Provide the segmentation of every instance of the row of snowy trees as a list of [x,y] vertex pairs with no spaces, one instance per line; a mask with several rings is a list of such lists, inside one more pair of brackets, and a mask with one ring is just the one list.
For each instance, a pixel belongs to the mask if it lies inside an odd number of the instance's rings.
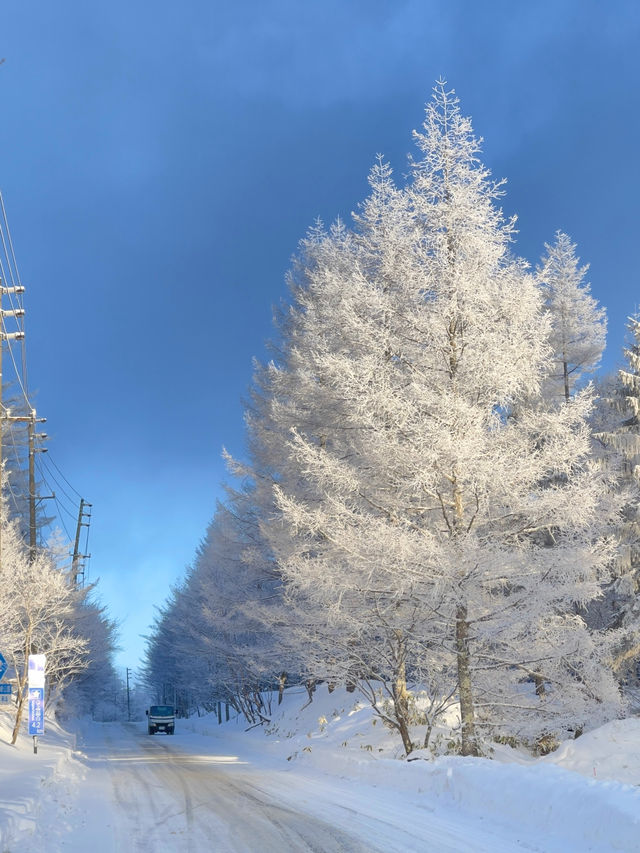
[[0,649],[8,665],[6,676],[14,686],[15,708],[12,743],[16,742],[26,707],[28,682],[28,658],[30,654],[46,654],[47,703],[62,708],[63,698],[73,713],[88,713],[114,678],[112,659],[115,648],[115,625],[102,608],[93,598],[91,588],[77,588],[63,567],[64,559],[62,544],[55,542],[39,549],[33,560],[21,531],[20,518],[11,518],[4,500],[0,508],[2,546],[0,565]]
[[[619,715],[623,707],[616,666],[635,657],[632,587],[635,593],[635,462],[638,410],[600,406],[598,438],[591,427],[597,397],[583,379],[598,366],[605,340],[606,318],[591,296],[570,238],[559,232],[534,273],[511,252],[515,221],[505,219],[497,203],[503,191],[479,160],[479,144],[454,95],[440,82],[428,107],[408,181],[399,187],[381,157],[370,174],[370,193],[348,227],[339,221],[328,231],[319,223],[301,244],[289,275],[291,302],[279,313],[272,362],[257,366],[247,413],[248,461],[227,460],[239,483],[220,505],[186,577],[161,610],[148,642],[147,676],[158,691],[167,680],[191,708],[224,698],[253,719],[262,716],[260,690],[292,679],[356,685],[411,752],[419,723],[425,745],[436,720],[453,702],[460,705],[460,752],[475,755],[484,736],[514,736],[531,743]],[[640,381],[632,369],[626,393],[639,400]],[[631,556],[620,560],[620,541],[626,537]]]

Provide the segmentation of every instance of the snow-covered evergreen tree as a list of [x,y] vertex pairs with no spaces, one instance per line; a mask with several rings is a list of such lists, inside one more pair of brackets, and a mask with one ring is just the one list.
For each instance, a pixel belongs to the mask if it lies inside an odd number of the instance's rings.
[[551,318],[551,334],[549,340],[553,350],[551,372],[547,382],[547,392],[555,398],[568,400],[576,385],[583,376],[594,372],[598,366],[606,343],[606,313],[590,294],[590,286],[584,280],[589,265],[580,266],[576,253],[576,246],[565,233],[557,231],[554,244],[545,244],[546,252],[538,269],[538,277],[545,290],[546,306]]
[[[372,193],[356,218],[354,233],[339,225],[330,232],[311,234],[294,269],[293,305],[282,326],[281,360],[267,368],[268,412],[250,424],[255,440],[274,450],[276,512],[264,515],[263,528],[275,555],[292,610],[323,613],[325,629],[314,636],[318,660],[325,656],[325,670],[349,664],[349,647],[357,648],[358,677],[392,682],[393,718],[408,752],[406,676],[433,678],[444,694],[452,677],[460,697],[462,753],[476,753],[479,722],[531,737],[618,709],[617,689],[575,607],[596,597],[611,551],[599,533],[615,509],[602,501],[604,474],[589,461],[590,392],[577,393],[564,407],[545,408],[540,386],[551,371],[548,344],[550,324],[539,285],[509,252],[514,223],[504,220],[496,202],[502,191],[478,160],[479,145],[453,94],[439,83],[416,142],[420,153],[407,189],[396,189],[388,167],[379,161],[371,174]],[[526,678],[539,685],[537,691],[522,684]]]
[[274,572],[257,522],[252,488],[247,486],[237,491],[228,490],[228,501],[219,505],[182,584],[175,587],[165,605],[160,609],[147,644],[146,657],[146,679],[158,698],[177,696],[185,711],[198,707],[210,707],[213,702],[225,701],[253,722],[261,712],[260,690],[276,685],[284,670],[291,670],[292,662],[287,653],[289,642],[286,630],[278,631],[283,616],[279,611],[279,576]]

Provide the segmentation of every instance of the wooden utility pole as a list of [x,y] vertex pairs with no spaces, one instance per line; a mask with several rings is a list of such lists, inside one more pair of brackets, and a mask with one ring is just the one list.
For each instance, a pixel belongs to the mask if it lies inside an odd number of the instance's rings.
[[[4,341],[24,339],[24,331],[6,332],[5,318],[19,318],[24,316],[24,309],[3,310],[3,296],[24,293],[24,286],[5,287],[1,278],[0,280],[0,507],[3,490],[3,422],[6,416],[2,398],[3,367],[2,360]],[[2,521],[0,517],[0,567],[2,559]]]
[[[80,574],[84,577],[84,565],[80,570],[80,560],[87,559],[91,555],[79,554],[80,542],[81,528],[89,526],[91,515],[90,511],[92,505],[81,498],[80,503],[72,561],[71,574],[71,581],[73,586],[78,587]],[[83,521],[84,517],[90,520],[88,521]],[[85,507],[90,510],[85,513]]]
[[32,410],[32,416],[28,422],[28,481],[29,503],[29,562],[34,562],[36,554],[36,520],[35,505],[36,501],[35,494],[35,467],[34,460],[35,454],[34,441],[35,419],[35,410]]
[[[36,541],[37,535],[36,510],[37,497],[35,483],[35,453],[41,452],[48,452],[46,448],[35,447],[35,441],[48,438],[45,433],[35,433],[35,424],[46,422],[46,418],[36,418],[36,409],[32,409],[30,415],[24,416],[12,416],[6,411],[2,420],[11,423],[26,422],[28,431],[28,492],[29,514],[29,561],[34,562],[36,555],[37,545]],[[52,495],[47,497],[56,497]]]
[[42,423],[46,422],[46,418],[36,418],[36,409],[32,409],[31,416],[27,419],[28,427],[29,478],[28,482],[29,498],[29,558],[30,562],[35,561],[37,545],[36,503],[37,501],[35,479],[35,453],[39,452],[43,453],[48,449],[35,446],[35,439],[41,440],[48,438],[45,433],[35,434],[35,427],[36,423]]

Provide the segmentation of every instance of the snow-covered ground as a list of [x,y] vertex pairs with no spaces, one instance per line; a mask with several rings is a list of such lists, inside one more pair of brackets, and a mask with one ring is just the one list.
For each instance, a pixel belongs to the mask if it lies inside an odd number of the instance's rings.
[[51,721],[35,756],[26,734],[14,748],[8,745],[9,717],[0,711],[0,852],[11,853],[74,851],[109,853],[116,851],[262,851],[398,851],[497,853],[504,851],[544,851],[548,853],[640,851],[640,719],[618,720],[566,743],[551,755],[537,760],[500,745],[491,760],[442,756],[431,760],[422,752],[412,761],[398,760],[398,739],[384,729],[357,695],[319,687],[311,704],[304,708],[306,693],[291,689],[279,709],[275,704],[270,726],[248,730],[240,719],[219,726],[214,715],[178,721],[175,737],[146,735],[145,724],[77,722],[68,733]]

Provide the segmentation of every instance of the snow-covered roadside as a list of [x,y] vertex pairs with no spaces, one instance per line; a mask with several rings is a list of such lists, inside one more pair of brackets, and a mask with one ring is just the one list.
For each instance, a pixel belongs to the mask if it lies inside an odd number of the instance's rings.
[[73,758],[76,737],[63,729],[53,721],[47,720],[46,736],[39,738],[37,756],[33,751],[33,741],[25,734],[21,734],[15,746],[9,744],[13,720],[9,713],[3,709],[0,713],[0,849],[3,853],[20,849],[21,853],[31,850],[29,839],[34,836],[37,827],[49,826],[52,840],[65,833],[65,814],[71,810],[77,795],[77,785],[79,777],[79,766]]
[[[178,721],[176,737],[146,741],[143,722],[127,728],[124,747],[131,749],[136,743],[193,757],[200,765],[235,767],[265,799],[275,801],[371,842],[371,848],[399,851],[442,850],[470,853],[527,850],[542,853],[629,853],[640,850],[640,746],[640,719],[618,720],[564,744],[551,755],[537,760],[505,747],[496,747],[494,760],[443,756],[428,761],[423,752],[413,761],[398,760],[398,740],[375,719],[358,697],[340,689],[331,694],[321,685],[307,708],[305,692],[289,690],[280,709],[275,705],[270,725],[249,730],[241,719],[218,725],[215,715]],[[118,849],[113,840],[125,824],[108,786],[108,774],[74,750],[74,738],[51,721],[34,757],[30,739],[23,735],[16,748],[0,742],[0,850],[4,853],[92,849],[93,853]],[[124,737],[115,724],[82,722],[82,738],[107,743],[113,738]],[[135,766],[146,761],[144,754],[134,762],[114,752],[115,767]],[[7,716],[0,713],[0,737],[8,738]]]
[[[358,696],[339,689],[331,694],[320,686],[311,704],[304,708],[306,694],[288,690],[283,705],[273,715],[271,725],[245,732],[241,720],[218,726],[214,715],[183,722],[192,731],[220,738],[241,757],[270,758],[275,767],[289,766],[297,774],[331,777],[349,781],[350,789],[361,787],[363,803],[367,801],[366,788],[385,792],[385,802],[396,802],[400,826],[407,817],[407,805],[413,810],[413,819],[420,821],[430,812],[479,818],[504,830],[505,836],[531,845],[531,849],[549,851],[640,851],[640,783],[640,719],[617,720],[564,744],[552,755],[536,759],[506,747],[496,746],[493,760],[443,756],[426,761],[422,752],[415,761],[400,761],[394,757],[399,751],[397,737],[385,730]],[[296,786],[290,786],[281,794],[296,803]]]

